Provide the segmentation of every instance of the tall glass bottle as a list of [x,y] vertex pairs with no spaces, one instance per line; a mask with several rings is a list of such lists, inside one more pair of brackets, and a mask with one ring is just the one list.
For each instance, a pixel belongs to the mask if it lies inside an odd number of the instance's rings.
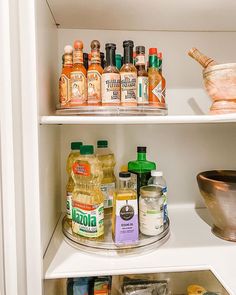
[[68,45],[64,47],[64,52],[62,60],[63,60],[63,65],[61,74],[59,82],[59,99],[61,107],[63,107],[67,105],[69,103],[70,99],[70,75],[72,68],[73,63],[73,59],[72,54],[73,50],[72,46]]
[[163,89],[162,81],[162,77],[158,70],[158,66],[157,49],[155,48],[150,48],[149,51],[149,67],[148,71],[149,83],[149,103],[154,106],[163,107],[165,107],[165,100],[164,100],[162,91]]
[[162,102],[165,103],[166,91],[166,81],[162,73],[162,61],[163,57],[162,56],[162,52],[158,52],[157,56],[158,60],[158,68],[159,72],[162,77]]
[[137,46],[136,49],[136,66],[138,79],[137,77],[137,101],[138,105],[144,105],[149,103],[148,98],[148,74],[145,68],[145,47],[143,46]]
[[133,186],[136,190],[139,197],[140,189],[140,187],[143,186],[147,185],[148,181],[151,176],[151,172],[152,170],[156,170],[156,164],[153,162],[147,160],[146,157],[146,147],[137,147],[137,160],[128,162],[128,171],[131,172],[131,178]]
[[88,104],[93,105],[100,105],[102,100],[101,93],[101,76],[103,72],[103,68],[101,67],[100,52],[100,42],[94,39],[91,43],[91,63],[88,69],[87,77],[88,87]]
[[133,41],[129,40],[123,42],[124,52],[124,63],[120,70],[121,80],[121,104],[124,106],[136,106],[137,104],[136,92],[137,90],[137,71],[134,65],[133,64],[133,49],[134,45]]
[[112,43],[109,43],[105,45],[106,51],[106,61],[107,65],[104,70],[102,76],[102,105],[106,106],[110,106],[119,105],[120,103],[120,74],[118,69],[116,68],[115,64],[115,55],[116,45]]
[[70,76],[70,82],[71,98],[70,105],[73,106],[79,106],[86,105],[87,99],[87,86],[86,77],[87,73],[85,68],[83,64],[83,45],[82,41],[75,40],[74,44],[73,59],[73,67]]

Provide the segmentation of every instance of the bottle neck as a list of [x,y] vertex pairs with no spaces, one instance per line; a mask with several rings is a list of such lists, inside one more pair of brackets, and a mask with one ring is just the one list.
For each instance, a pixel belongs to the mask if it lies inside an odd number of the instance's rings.
[[120,179],[119,185],[120,189],[128,189],[129,187],[130,178],[126,179],[121,179],[123,180]]
[[157,55],[150,55],[149,58],[149,67],[159,68],[158,67],[158,60]]
[[141,152],[137,154],[137,160],[140,161],[145,161],[146,159],[146,153]]
[[107,66],[115,66],[115,49],[111,48],[107,48],[106,51],[106,60]]
[[125,46],[124,49],[124,64],[131,63],[133,64],[133,47],[131,46]]
[[73,55],[73,62],[74,66],[76,64],[83,64],[83,54],[82,50],[74,50]]
[[92,50],[91,53],[91,64],[100,64],[101,62],[100,55],[100,51],[98,50]]

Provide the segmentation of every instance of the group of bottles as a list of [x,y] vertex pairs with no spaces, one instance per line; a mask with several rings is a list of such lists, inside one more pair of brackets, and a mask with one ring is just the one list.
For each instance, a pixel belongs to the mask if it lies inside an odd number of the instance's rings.
[[[115,162],[115,158],[112,152],[108,147],[108,141],[100,139],[97,143],[97,147],[96,156],[94,153],[94,147],[91,145],[83,145],[82,142],[72,142],[71,149],[67,162],[67,172],[69,177],[67,187],[67,217],[70,223],[73,232],[88,239],[102,240],[104,237],[104,212],[112,221],[112,234],[115,244],[120,245],[137,243],[139,239],[139,231],[146,235],[156,235],[162,232],[164,225],[167,220],[166,185],[160,172],[155,171],[156,167],[155,163],[151,162],[146,159],[146,147],[138,147],[138,156],[136,161],[130,161],[126,170],[119,173],[119,188],[116,190],[116,180],[114,172]],[[146,189],[152,187],[151,195]],[[141,194],[143,190],[146,194]],[[154,193],[158,191],[159,195]]]
[[120,54],[116,54],[116,44],[112,43],[105,44],[106,54],[106,60],[104,60],[104,54],[100,52],[100,42],[96,40],[91,41],[91,56],[90,63],[88,66],[88,55],[83,52],[83,42],[76,40],[73,49],[70,45],[64,46],[63,65],[59,83],[59,96],[61,107],[73,107],[89,105],[117,106],[118,105],[126,106],[149,105],[159,107],[166,107],[165,100],[165,92],[166,84],[165,79],[162,74],[162,54],[157,52],[157,48],[149,48],[149,59],[146,68],[145,55],[145,46],[136,46],[134,53],[134,41],[128,40],[123,42],[124,54],[123,59]]

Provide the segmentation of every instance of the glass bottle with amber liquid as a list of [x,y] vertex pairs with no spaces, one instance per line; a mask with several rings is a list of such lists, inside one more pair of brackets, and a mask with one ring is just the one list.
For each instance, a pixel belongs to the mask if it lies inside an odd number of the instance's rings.
[[148,73],[145,68],[145,47],[143,46],[137,46],[136,49],[136,63],[135,63],[137,71],[137,101],[138,105],[146,105],[149,103],[148,90]]
[[149,104],[153,106],[162,107],[166,107],[165,102],[165,98],[164,100],[162,89],[163,91],[163,81],[162,76],[159,72],[158,67],[157,48],[150,48],[149,51],[149,67],[148,71],[149,85]]
[[137,104],[137,99],[136,95],[137,87],[137,70],[135,66],[133,64],[133,49],[134,45],[133,41],[129,40],[123,42],[124,52],[124,63],[120,70],[121,80],[121,105],[126,106],[136,106]]
[[60,106],[63,107],[64,107],[69,103],[70,99],[70,75],[72,68],[73,63],[73,59],[72,54],[73,50],[72,46],[68,45],[64,47],[64,53],[62,58],[63,62],[63,65],[61,75],[59,81],[59,98]]
[[84,66],[83,61],[83,42],[81,41],[76,40],[74,43],[73,60],[73,67],[70,76],[70,90],[71,96],[70,105],[73,106],[81,106],[86,105],[87,101],[87,83],[86,78],[87,72]]
[[115,55],[116,45],[112,43],[108,43],[105,45],[106,53],[106,66],[104,69],[102,76],[102,105],[105,106],[113,106],[120,105],[120,75],[119,71],[116,66]]
[[101,65],[100,52],[100,42],[94,39],[91,43],[91,63],[88,69],[87,77],[88,91],[88,104],[91,105],[101,105],[101,99],[102,101],[101,92],[101,76],[103,72],[103,69]]

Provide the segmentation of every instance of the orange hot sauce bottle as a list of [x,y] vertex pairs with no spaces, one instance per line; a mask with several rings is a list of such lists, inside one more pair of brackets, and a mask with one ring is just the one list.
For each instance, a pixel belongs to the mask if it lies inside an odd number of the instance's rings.
[[72,46],[68,45],[64,47],[64,53],[62,58],[63,60],[63,65],[61,75],[59,81],[59,98],[60,106],[63,107],[67,106],[67,105],[70,101],[70,75],[72,68],[73,63],[73,59],[72,54],[73,50]]
[[88,91],[88,104],[91,105],[101,105],[102,98],[101,93],[101,76],[103,72],[103,69],[101,65],[100,52],[100,42],[94,39],[91,43],[91,63],[88,69],[87,77]]
[[73,61],[73,65],[72,70],[70,74],[70,91],[71,95],[70,106],[83,106],[87,104],[87,81],[86,77],[87,73],[85,68],[83,64],[83,42],[81,41],[76,40],[74,43]]

